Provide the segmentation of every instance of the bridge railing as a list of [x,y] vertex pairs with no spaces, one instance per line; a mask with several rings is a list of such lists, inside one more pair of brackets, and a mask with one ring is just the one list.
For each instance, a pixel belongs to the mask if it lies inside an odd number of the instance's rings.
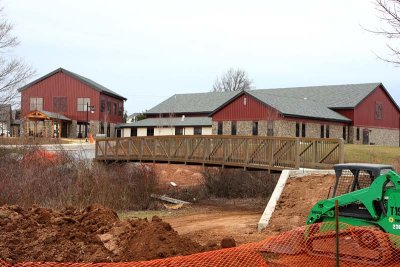
[[239,136],[157,136],[96,139],[96,160],[103,161],[140,161],[193,163],[209,165],[232,166],[247,168],[280,170],[285,169],[297,169],[301,167],[310,168],[330,168],[335,164],[344,162],[344,143],[342,139],[303,138],[278,137]]

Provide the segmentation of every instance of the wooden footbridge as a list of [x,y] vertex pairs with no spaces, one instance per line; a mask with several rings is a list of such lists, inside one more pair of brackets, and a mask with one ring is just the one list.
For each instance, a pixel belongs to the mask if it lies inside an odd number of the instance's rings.
[[96,139],[95,160],[108,162],[119,161],[174,163],[241,167],[247,169],[259,169],[276,170],[306,168],[330,168],[335,164],[344,162],[344,143],[342,139],[297,138],[246,136],[162,136],[140,137],[114,138]]

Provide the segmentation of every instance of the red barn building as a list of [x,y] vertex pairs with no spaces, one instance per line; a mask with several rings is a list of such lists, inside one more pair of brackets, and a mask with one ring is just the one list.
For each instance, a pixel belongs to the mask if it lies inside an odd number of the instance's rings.
[[237,95],[210,114],[213,122],[213,134],[285,136],[333,138],[342,138],[349,143],[374,144],[378,145],[399,146],[400,134],[400,111],[399,107],[381,83],[370,83],[368,84],[358,84],[308,87],[273,89],[253,90],[245,91]]
[[104,134],[108,136],[114,136],[114,130],[116,123],[123,123],[124,103],[126,98],[103,86],[89,79],[77,74],[61,68],[60,68],[18,89],[21,94],[21,101],[22,135],[29,135],[53,137],[55,136],[68,137],[85,137],[87,133],[96,134]]

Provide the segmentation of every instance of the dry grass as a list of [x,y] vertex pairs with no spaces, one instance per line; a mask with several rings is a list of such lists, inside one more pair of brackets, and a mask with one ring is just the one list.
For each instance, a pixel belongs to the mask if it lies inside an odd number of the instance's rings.
[[154,200],[150,197],[150,193],[157,193],[157,176],[151,167],[143,165],[105,165],[77,159],[63,152],[50,159],[42,157],[43,153],[39,153],[34,149],[30,149],[8,151],[0,155],[0,204],[15,204],[27,207],[36,204],[44,207],[61,208],[72,205],[82,207],[97,203],[107,206],[116,210],[144,210],[152,207]]
[[394,165],[398,172],[400,169],[400,147],[393,147],[373,146],[363,145],[345,144],[345,162],[352,163],[352,162],[359,163],[372,163],[387,164]]
[[239,169],[208,168],[203,173],[205,182],[204,183],[208,194],[220,198],[255,198],[259,197],[268,198],[272,193],[279,178],[279,175],[273,174],[269,174],[264,171],[246,171]]
[[67,139],[59,138],[60,139],[54,138],[43,138],[23,137],[0,137],[0,145],[34,145],[55,144],[67,144],[75,142],[71,139]]

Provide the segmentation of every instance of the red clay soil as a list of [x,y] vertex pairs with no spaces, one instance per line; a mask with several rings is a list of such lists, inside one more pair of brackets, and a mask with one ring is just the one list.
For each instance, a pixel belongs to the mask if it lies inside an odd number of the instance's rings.
[[196,186],[202,184],[204,180],[202,172],[204,168],[202,166],[175,164],[153,164],[156,173],[159,179],[159,184],[161,188],[171,188],[171,182],[175,183],[179,187],[189,187]]
[[287,183],[278,202],[268,226],[264,232],[269,235],[272,234],[277,234],[297,228],[305,225],[307,217],[312,207],[319,201],[327,198],[331,186],[333,186],[335,181],[335,175],[314,175],[296,178],[290,178]]
[[145,260],[197,253],[205,250],[205,248],[187,238],[180,237],[169,224],[164,222],[159,217],[153,217],[152,221],[141,219],[121,221],[115,212],[100,205],[93,205],[81,210],[71,207],[58,211],[37,207],[26,209],[16,206],[6,206],[0,207],[0,258],[10,263],[33,261],[71,262],[105,262]]

